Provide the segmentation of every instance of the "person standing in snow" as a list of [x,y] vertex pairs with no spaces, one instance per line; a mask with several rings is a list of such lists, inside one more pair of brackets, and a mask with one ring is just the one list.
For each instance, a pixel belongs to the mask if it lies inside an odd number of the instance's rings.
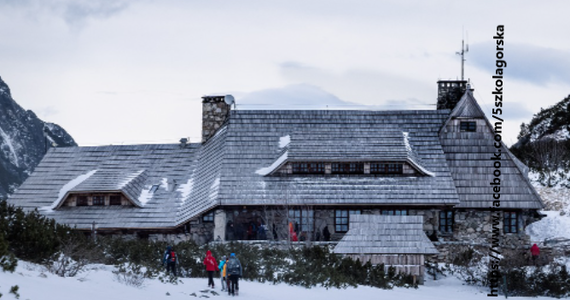
[[163,256],[162,265],[164,266],[166,263],[166,273],[170,272],[175,276],[177,276],[176,272],[177,256],[172,246],[167,246],[167,248]]
[[206,256],[203,262],[203,263],[206,267],[206,270],[208,274],[208,286],[212,288],[214,288],[214,283],[213,276],[215,271],[219,270],[215,259],[212,255],[210,250],[208,250],[206,254]]
[[530,248],[530,249],[532,257],[533,263],[534,264],[536,264],[536,260],[538,259],[540,252],[540,250],[536,243]]
[[222,256],[222,258],[219,263],[218,268],[220,271],[222,291],[225,291],[225,286],[227,285],[226,274],[227,259],[226,256]]
[[228,286],[228,295],[238,295],[239,289],[239,278],[243,275],[242,271],[242,267],[240,262],[235,255],[235,253],[231,253],[230,257],[227,263],[226,271],[230,282]]

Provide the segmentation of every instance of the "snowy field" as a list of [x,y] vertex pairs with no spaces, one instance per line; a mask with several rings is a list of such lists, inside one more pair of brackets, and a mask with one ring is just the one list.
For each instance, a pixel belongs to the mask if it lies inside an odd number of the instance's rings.
[[538,174],[534,173],[530,173],[529,176],[533,182],[535,188],[543,200],[546,206],[544,211],[540,211],[547,216],[539,221],[531,224],[526,228],[526,232],[530,237],[532,242],[542,244],[545,240],[554,239],[570,239],[570,189],[562,186],[559,184],[550,188],[542,186],[537,183]]
[[[207,279],[189,279],[185,278],[177,285],[162,283],[158,280],[147,280],[142,288],[133,287],[117,282],[112,271],[114,267],[101,265],[91,266],[89,271],[85,272],[74,278],[62,278],[43,271],[40,266],[20,261],[16,271],[12,273],[0,272],[0,291],[3,295],[1,299],[16,299],[14,294],[9,293],[10,286],[19,285],[20,300],[47,300],[51,299],[64,300],[119,300],[132,299],[141,300],[206,298],[211,299],[224,299],[231,298],[226,293],[222,293],[217,286],[215,290],[207,289]],[[396,288],[392,290],[385,290],[363,286],[357,288],[337,289],[327,289],[319,287],[310,289],[282,284],[275,285],[244,281],[240,281],[240,295],[236,298],[262,300],[300,300],[304,299],[319,300],[372,299],[383,299],[412,300],[459,299],[463,300],[486,299],[487,289],[463,285],[457,278],[447,277],[438,281],[428,280],[425,285],[417,289]],[[520,297],[519,299],[552,299],[544,297],[532,298]]]
[[[183,278],[178,285],[161,283],[158,279],[146,280],[143,287],[137,288],[118,282],[113,272],[114,266],[92,265],[86,271],[73,278],[62,278],[44,271],[43,267],[19,260],[17,270],[13,273],[0,272],[0,286],[1,300],[17,298],[9,292],[11,286],[19,285],[20,300],[43,300],[47,299],[68,300],[91,300],[134,299],[138,300],[153,299],[191,299],[195,298],[212,299],[226,299],[231,297],[219,290],[219,278],[216,282],[217,286],[215,290],[207,289],[207,279]],[[487,299],[488,289],[465,285],[457,278],[449,276],[436,281],[428,279],[425,285],[415,289],[396,288],[392,290],[384,290],[365,286],[343,289],[327,289],[319,287],[310,289],[282,284],[274,285],[267,283],[240,281],[240,299],[267,300],[300,300],[304,299],[319,300],[372,299],[422,300],[441,299],[459,299],[464,300]],[[533,242],[542,243],[545,239],[560,238],[570,239],[570,189],[558,187],[552,188],[545,188],[535,184],[547,207],[543,213],[548,216],[526,228]],[[553,299],[545,297],[518,297],[515,299]],[[565,263],[570,264],[570,259]]]

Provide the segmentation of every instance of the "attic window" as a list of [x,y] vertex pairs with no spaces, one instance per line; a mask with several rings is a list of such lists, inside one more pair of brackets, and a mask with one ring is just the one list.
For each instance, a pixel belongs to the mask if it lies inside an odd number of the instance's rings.
[[292,173],[295,174],[325,174],[324,163],[320,162],[308,163],[302,162],[298,162],[300,163],[294,162],[296,163],[292,163]]
[[110,205],[121,205],[121,196],[119,195],[111,195],[110,198]]
[[373,174],[402,174],[403,172],[403,164],[399,163],[371,163],[370,166],[370,173]]
[[466,122],[468,121],[463,121],[461,122],[460,123],[460,131],[463,132],[476,132],[476,122],[472,121]]
[[76,199],[76,206],[88,206],[88,200],[87,196],[77,196]]
[[364,163],[355,162],[353,163],[332,163],[331,168],[331,173],[334,174],[363,174],[364,172]]
[[93,206],[104,206],[105,204],[105,197],[101,195],[97,195],[92,197],[93,202]]

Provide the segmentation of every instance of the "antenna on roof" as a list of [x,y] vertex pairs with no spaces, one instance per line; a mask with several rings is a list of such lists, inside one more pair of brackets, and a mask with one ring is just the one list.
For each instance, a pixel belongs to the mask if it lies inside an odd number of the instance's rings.
[[465,53],[469,52],[468,45],[469,44],[465,45],[463,37],[462,39],[462,47],[460,52],[456,52],[457,55],[461,55],[461,79],[463,82],[464,78],[464,62],[466,61],[465,57]]

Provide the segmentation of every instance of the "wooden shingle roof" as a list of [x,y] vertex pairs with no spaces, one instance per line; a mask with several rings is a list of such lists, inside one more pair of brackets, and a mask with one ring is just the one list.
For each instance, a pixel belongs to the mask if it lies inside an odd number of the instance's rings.
[[[441,130],[441,142],[461,203],[456,207],[465,208],[481,208],[485,209],[491,206],[493,202],[493,186],[489,184],[494,180],[495,161],[491,159],[499,149],[495,147],[495,138],[494,125],[485,118],[482,110],[469,89],[457,105]],[[518,161],[501,141],[500,154],[501,160],[499,170],[502,174],[498,177],[501,181],[500,190],[500,209],[540,209],[544,207],[542,201],[530,183],[526,175],[527,170],[523,163]],[[462,132],[458,130],[458,122],[465,119],[480,120],[477,132]]]
[[[182,148],[177,144],[158,144],[152,145],[107,146],[89,147],[51,148],[30,176],[8,200],[12,204],[20,206],[27,210],[38,209],[42,213],[60,222],[82,229],[89,229],[94,221],[98,228],[172,228],[178,225],[175,217],[183,200],[186,185],[191,179],[200,144],[189,144]],[[106,206],[72,207],[64,206],[54,209],[67,193],[78,193],[90,191],[118,191],[133,198],[140,207]],[[154,193],[150,192],[152,185],[160,185]],[[85,176],[77,185],[72,183],[80,177]]]
[[[231,111],[227,122],[205,144],[180,144],[52,148],[31,175],[10,198],[9,202],[29,210],[36,209],[60,222],[86,229],[94,222],[101,228],[174,228],[217,206],[258,205],[302,205],[453,206],[467,208],[488,208],[492,195],[489,183],[492,175],[493,133],[491,126],[469,90],[451,114],[449,110],[369,111],[290,110],[280,111]],[[316,161],[323,162],[346,161],[405,161],[420,171],[417,175],[388,176],[366,174],[354,175],[292,175],[274,174],[267,171],[278,168],[288,161]],[[503,145],[501,208],[542,208],[542,202],[524,175],[524,168]],[[135,207],[110,206],[58,207],[70,193],[119,192],[131,200]],[[459,132],[453,129],[454,121],[463,118],[481,118],[488,124],[479,132]],[[160,186],[155,192],[150,192],[153,185]]]
[[438,254],[437,250],[428,238],[423,230],[423,216],[397,216],[375,215],[350,215],[350,229],[341,240],[334,249],[334,253],[345,254]]
[[[221,169],[219,196],[221,205],[269,205],[298,204],[331,205],[458,205],[458,198],[439,139],[438,132],[450,111],[292,111],[283,111],[232,111],[227,126],[224,157]],[[262,171],[276,164],[285,154],[287,159],[319,161],[346,160],[368,161],[401,160],[411,157],[433,176],[412,176],[336,175],[311,175],[267,176]],[[286,136],[290,136],[290,142],[285,152],[280,142]]]

